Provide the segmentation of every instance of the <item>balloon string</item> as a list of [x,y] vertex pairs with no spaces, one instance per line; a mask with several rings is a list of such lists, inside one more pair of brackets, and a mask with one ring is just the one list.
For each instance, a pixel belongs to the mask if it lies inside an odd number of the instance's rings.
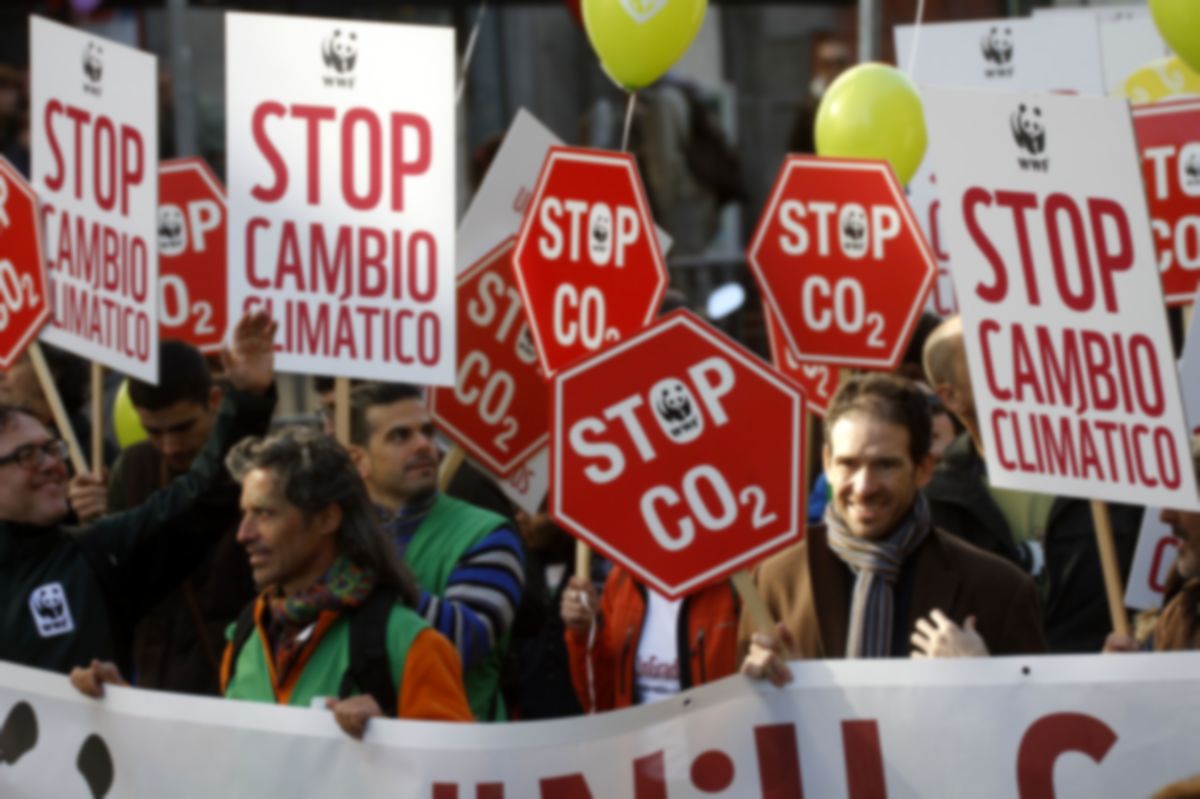
[[630,92],[629,94],[623,128],[621,151],[624,152],[628,150],[628,146],[633,116],[636,103],[637,92]]
[[914,76],[920,35],[922,26],[925,0],[918,0],[914,24],[914,32],[913,39],[910,50],[910,56],[907,73],[910,79]]
[[466,83],[468,70],[471,63],[481,26],[487,7],[486,0],[481,3],[465,48],[456,92],[456,105],[460,103],[463,95]]

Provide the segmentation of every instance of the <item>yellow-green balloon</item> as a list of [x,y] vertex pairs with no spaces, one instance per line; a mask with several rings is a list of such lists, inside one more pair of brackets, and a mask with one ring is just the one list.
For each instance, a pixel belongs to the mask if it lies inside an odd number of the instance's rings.
[[1134,104],[1146,104],[1177,97],[1200,95],[1200,73],[1191,69],[1175,55],[1150,62],[1134,71],[1127,77],[1118,94],[1126,97]]
[[118,444],[122,449],[146,439],[147,434],[138,417],[132,403],[128,389],[128,380],[124,380],[120,386],[113,407],[113,424]]
[[916,86],[905,74],[894,68],[880,63],[866,63],[847,70],[829,86],[818,108],[815,124],[815,141],[818,154],[823,156],[887,160],[902,185],[907,184],[920,165],[926,149],[926,133],[921,102]]
[[582,0],[582,14],[585,28],[590,42],[607,74],[619,85],[629,91],[635,91],[653,83],[684,55],[701,27],[707,7],[707,0]]
[[1179,58],[1195,71],[1200,71],[1200,0],[1149,0],[1149,9],[1161,36]]

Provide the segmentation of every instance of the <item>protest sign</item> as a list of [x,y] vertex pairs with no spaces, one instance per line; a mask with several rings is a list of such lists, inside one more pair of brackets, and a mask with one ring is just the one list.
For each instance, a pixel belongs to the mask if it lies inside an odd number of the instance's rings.
[[1147,198],[1165,298],[1169,306],[1190,303],[1200,283],[1200,100],[1184,100],[1134,107],[1132,111]]
[[33,15],[30,19],[31,67],[32,182],[40,197],[51,319],[41,334],[46,341],[145,381],[156,384],[158,372],[158,264],[155,227],[157,198],[157,62],[153,56]]
[[[895,51],[900,69],[908,73],[919,86],[942,86],[1078,92],[1096,94],[1104,92],[1103,63],[1095,20],[1056,15],[1045,19],[996,19],[961,22],[922,24],[917,51],[913,50],[915,27],[903,24],[894,28]],[[921,166],[908,185],[908,201],[939,261],[938,277],[931,293],[929,310],[943,317],[958,311],[944,238],[938,224],[942,209],[932,164],[936,159],[932,140]]]
[[0,156],[0,369],[10,369],[43,326],[50,313],[45,282],[45,258],[40,234],[37,198],[33,190],[11,163]]
[[899,362],[924,305],[937,266],[887,162],[787,156],[746,254],[766,304],[798,359],[838,366],[892,370]]
[[549,377],[568,364],[595,353],[641,329],[657,315],[667,281],[666,269],[635,160],[627,153],[560,147],[553,147],[547,157],[526,213],[513,256],[513,267],[544,374]]
[[[1160,518],[1162,507],[1147,507],[1143,517],[1133,561],[1126,586],[1125,601],[1127,606],[1141,609],[1161,606],[1168,577],[1174,566],[1179,544],[1171,530]],[[1193,312],[1179,365],[1179,374],[1182,387],[1185,413],[1192,435],[1200,435],[1200,327]]]
[[512,266],[513,239],[509,238],[458,277],[459,366],[454,387],[434,387],[428,394],[430,414],[440,430],[495,476],[504,477],[549,442],[548,390],[537,365],[537,356],[522,307],[521,298],[514,285]]
[[165,162],[159,168],[158,247],[160,262],[160,327],[162,337],[188,342],[207,354],[220,352],[227,324],[227,218],[224,189],[203,159],[187,158]]
[[226,71],[231,76],[226,99],[229,220],[229,311],[232,319],[249,310],[268,309],[279,324],[277,366],[282,371],[451,385],[455,371],[454,222],[454,34],[450,28],[230,12],[226,17]]
[[801,386],[805,393],[807,411],[824,418],[829,403],[838,386],[839,376],[837,369],[824,364],[802,362],[795,357],[790,350],[778,323],[768,308],[764,308],[764,314],[772,362],[775,368]]
[[543,509],[543,504],[548,494],[550,470],[549,457],[549,447],[545,446],[519,466],[510,475],[497,482],[501,490],[519,509],[532,516]]
[[723,577],[799,539],[803,532],[802,499],[794,488],[802,483],[803,396],[800,390],[743,349],[686,311],[676,311],[641,333],[557,374],[552,384],[551,515],[568,530],[625,567],[662,594],[675,598]]
[[495,725],[473,725],[372,719],[361,742],[344,735],[328,711],[110,687],[100,702],[79,696],[63,676],[0,663],[0,711],[8,761],[0,765],[0,791],[6,796],[90,796],[89,781],[109,774],[110,797],[325,796],[450,799],[581,799],[585,797],[791,799],[796,797],[1034,799],[1057,796],[1144,797],[1197,773],[1194,742],[1200,735],[1200,655],[1193,653],[1023,658],[792,662],[794,681],[782,690],[736,676],[652,704],[575,719]]
[[943,205],[943,223],[962,310],[965,343],[975,404],[991,485],[1066,496],[1193,509],[1199,508],[1189,443],[1127,105],[1119,99],[927,89],[924,100]]

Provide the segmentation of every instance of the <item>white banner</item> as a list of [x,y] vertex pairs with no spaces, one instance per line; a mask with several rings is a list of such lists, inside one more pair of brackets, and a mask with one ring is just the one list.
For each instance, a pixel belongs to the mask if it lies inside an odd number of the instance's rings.
[[277,366],[282,371],[448,385],[455,381],[455,192],[454,33],[451,28],[238,13],[226,14],[226,38],[230,320],[256,308],[268,308],[279,324]]
[[1200,510],[1185,420],[1128,106],[1114,99],[927,88],[922,96],[943,206],[942,220],[961,306],[973,393],[992,485],[1050,494]]
[[631,797],[635,799],[848,797],[852,799],[949,797],[1042,799],[1046,797],[1146,797],[1162,786],[1200,772],[1194,747],[1200,733],[1200,653],[957,660],[953,661],[840,661],[792,663],[795,682],[783,691],[736,676],[655,704],[580,719],[488,725],[371,721],[363,743],[345,737],[328,712],[112,687],[99,703],[77,695],[61,675],[0,664],[0,795],[7,797],[315,797],[454,799],[578,799]]
[[46,341],[142,380],[158,383],[158,267],[156,230],[158,181],[157,62],[150,54],[38,17],[30,16],[31,69],[32,181],[41,203],[52,318],[41,334]]
[[[1138,542],[1126,587],[1125,605],[1140,609],[1161,607],[1167,580],[1174,565],[1178,549],[1178,542],[1167,525],[1160,520],[1161,507],[1147,507],[1139,533]],[[1179,365],[1180,382],[1183,388],[1185,413],[1193,435],[1200,435],[1200,325],[1193,312]],[[1200,301],[1200,295],[1193,300],[1193,309]]]

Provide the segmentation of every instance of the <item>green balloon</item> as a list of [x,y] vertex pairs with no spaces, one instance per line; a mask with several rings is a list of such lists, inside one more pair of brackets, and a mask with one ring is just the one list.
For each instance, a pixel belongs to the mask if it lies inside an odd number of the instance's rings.
[[920,166],[926,150],[926,133],[921,101],[915,84],[902,72],[885,64],[866,63],[847,70],[829,86],[818,108],[815,125],[816,152],[822,156],[887,160],[901,185],[906,185]]
[[1200,72],[1200,0],[1149,0],[1149,10],[1161,36],[1179,58],[1193,70]]
[[654,82],[685,54],[701,27],[707,7],[707,0],[583,0],[581,9],[585,30],[604,70],[614,82],[631,92],[645,87]]
[[147,433],[139,420],[129,395],[128,380],[121,382],[113,407],[113,424],[118,443],[122,449],[146,439]]

